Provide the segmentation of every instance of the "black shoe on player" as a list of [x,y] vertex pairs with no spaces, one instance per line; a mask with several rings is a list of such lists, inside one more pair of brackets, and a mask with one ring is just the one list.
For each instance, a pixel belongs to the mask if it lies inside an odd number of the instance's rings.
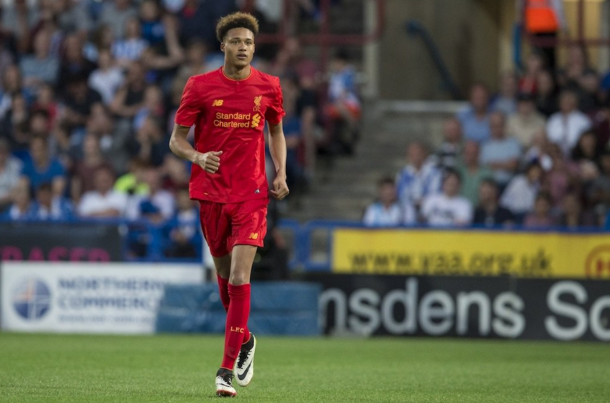
[[232,385],[233,376],[233,372],[229,370],[224,368],[220,368],[217,372],[215,381],[216,389],[216,395],[219,397],[234,397],[237,395],[236,391]]
[[236,381],[239,386],[246,387],[250,382],[253,376],[254,368],[254,357],[256,346],[256,337],[250,332],[250,339],[242,345],[238,358],[235,363],[234,372],[236,377]]

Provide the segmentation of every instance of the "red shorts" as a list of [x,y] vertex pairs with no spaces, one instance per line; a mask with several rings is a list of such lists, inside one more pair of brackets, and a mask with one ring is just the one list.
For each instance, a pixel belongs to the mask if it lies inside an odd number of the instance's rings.
[[236,203],[219,203],[208,201],[200,201],[200,220],[204,235],[213,257],[222,257],[228,255],[235,245],[250,245],[262,247],[267,230],[267,212],[268,198],[262,198]]

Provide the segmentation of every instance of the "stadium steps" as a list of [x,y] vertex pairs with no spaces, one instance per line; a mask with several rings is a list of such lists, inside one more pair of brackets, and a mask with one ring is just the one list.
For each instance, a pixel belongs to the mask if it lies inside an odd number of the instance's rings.
[[404,165],[407,145],[414,140],[422,140],[434,146],[441,141],[443,119],[454,114],[464,104],[456,102],[382,101],[376,101],[366,105],[362,135],[354,156],[337,158],[330,170],[318,163],[315,179],[308,194],[302,196],[299,203],[292,203],[285,216],[304,222],[314,219],[361,220],[364,209],[376,197],[376,181],[384,175],[395,175]]

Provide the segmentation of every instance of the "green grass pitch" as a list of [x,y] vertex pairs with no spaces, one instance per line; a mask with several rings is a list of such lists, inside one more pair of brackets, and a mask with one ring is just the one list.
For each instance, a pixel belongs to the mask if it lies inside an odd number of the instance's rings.
[[[237,399],[247,402],[501,402],[610,402],[610,345],[591,343],[565,343],[400,338],[348,339],[272,338],[259,336],[254,379],[249,387],[238,389]],[[0,333],[0,403],[69,402],[87,403],[104,402],[200,402],[214,399],[214,376],[221,359],[223,340],[220,336],[126,336],[44,335]]]

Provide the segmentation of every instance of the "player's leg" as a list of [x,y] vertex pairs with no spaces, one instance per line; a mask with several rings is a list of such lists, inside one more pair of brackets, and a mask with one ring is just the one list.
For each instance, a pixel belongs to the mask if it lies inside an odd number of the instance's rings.
[[[228,293],[228,279],[230,274],[231,260],[230,252],[227,248],[227,240],[231,234],[231,227],[227,216],[224,212],[224,205],[222,204],[205,201],[200,201],[200,220],[204,236],[212,254],[217,272],[219,281],[219,290],[222,303],[228,307],[230,303],[230,299]],[[220,368],[217,372],[215,379],[216,392],[217,396],[230,397],[236,396],[236,392],[232,384],[233,376],[232,366],[227,368]]]
[[235,363],[242,347],[243,342],[249,340],[249,334],[247,329],[247,325],[250,309],[250,278],[252,266],[256,252],[256,246],[248,245],[235,245],[232,251],[231,270],[228,287],[230,302],[227,318],[225,333],[225,350],[222,364],[221,366],[225,368],[234,368]]
[[[213,257],[214,262],[216,270],[217,278],[218,285],[221,302],[226,312],[228,312],[230,302],[230,298],[228,289],[230,272],[231,272],[231,254],[227,254],[226,256],[220,257]],[[249,338],[249,331],[246,326],[244,333],[246,335],[244,338],[243,343],[247,342]]]
[[[244,343],[240,346],[237,342],[239,338],[238,332],[226,336],[225,356],[223,362],[226,366],[233,362],[237,384],[241,386],[247,386],[253,377],[254,369],[254,356],[256,345],[256,339],[254,335],[248,332],[247,328],[250,306],[250,278],[257,247],[263,246],[263,242],[267,229],[267,222],[266,218],[268,199],[258,199],[237,204],[232,214],[233,233],[231,241],[233,246],[232,255],[231,273],[229,279],[229,291],[231,302],[227,319],[227,329],[243,328]],[[235,349],[239,346],[239,350]]]

